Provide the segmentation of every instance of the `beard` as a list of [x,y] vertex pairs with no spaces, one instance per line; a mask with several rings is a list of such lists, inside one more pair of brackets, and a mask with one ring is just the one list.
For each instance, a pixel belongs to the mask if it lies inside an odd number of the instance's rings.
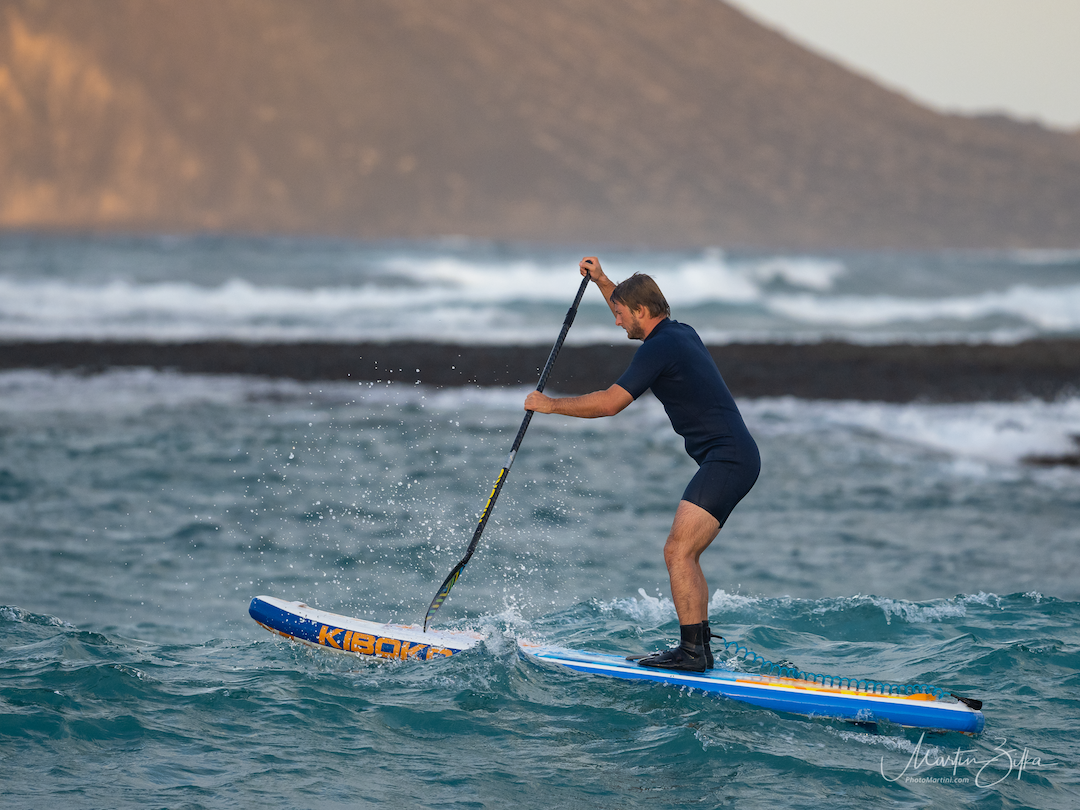
[[645,332],[639,321],[632,313],[629,317],[629,325],[624,327],[627,334],[628,339],[635,340],[643,340],[645,337]]

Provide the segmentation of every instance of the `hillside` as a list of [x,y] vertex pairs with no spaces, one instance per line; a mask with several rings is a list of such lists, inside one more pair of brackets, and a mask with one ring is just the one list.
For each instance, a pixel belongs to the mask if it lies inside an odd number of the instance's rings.
[[938,115],[820,58],[715,0],[551,0],[538,4],[484,0],[90,0],[4,0],[0,5],[0,229],[279,232],[374,238],[427,238],[448,235],[548,243],[750,246],[800,248],[1074,247],[1080,244],[1080,137],[1000,120]]

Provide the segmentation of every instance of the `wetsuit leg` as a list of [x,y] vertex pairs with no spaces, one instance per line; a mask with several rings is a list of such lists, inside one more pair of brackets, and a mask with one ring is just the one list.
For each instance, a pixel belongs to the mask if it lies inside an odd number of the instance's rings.
[[750,490],[756,481],[760,472],[760,459],[756,453],[748,461],[740,462],[725,460],[714,460],[706,457],[684,491],[682,498],[706,510],[723,526],[734,508]]

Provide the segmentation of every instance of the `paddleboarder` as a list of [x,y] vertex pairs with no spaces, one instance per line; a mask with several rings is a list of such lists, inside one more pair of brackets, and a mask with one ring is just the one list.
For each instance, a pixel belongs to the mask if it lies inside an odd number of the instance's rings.
[[537,390],[527,395],[525,410],[583,418],[615,416],[650,388],[663,405],[675,432],[683,437],[686,451],[699,465],[698,471],[684,491],[663,550],[672,596],[680,623],[680,645],[639,659],[642,666],[702,672],[713,665],[708,617],[709,590],[699,562],[701,555],[716,537],[736,504],[752,489],[760,470],[759,452],[713,359],[693,328],[670,318],[670,306],[653,278],[637,273],[617,285],[606,276],[597,257],[585,257],[579,264],[580,273],[594,282],[629,339],[643,341],[627,369],[610,388],[575,397],[550,397]]

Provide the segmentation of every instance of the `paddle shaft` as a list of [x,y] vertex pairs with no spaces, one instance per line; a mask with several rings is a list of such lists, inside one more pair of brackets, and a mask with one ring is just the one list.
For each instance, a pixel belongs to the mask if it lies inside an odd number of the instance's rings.
[[[464,556],[446,578],[428,608],[424,621],[425,632],[429,622],[442,605],[476,549],[503,485],[534,414],[534,411],[527,411],[518,431],[509,455],[498,476],[480,517],[477,527]],[[574,320],[578,307],[591,278],[587,274],[583,279],[573,303],[566,314],[560,333],[552,349],[536,387],[537,391],[543,392],[548,378],[568,332]]]

